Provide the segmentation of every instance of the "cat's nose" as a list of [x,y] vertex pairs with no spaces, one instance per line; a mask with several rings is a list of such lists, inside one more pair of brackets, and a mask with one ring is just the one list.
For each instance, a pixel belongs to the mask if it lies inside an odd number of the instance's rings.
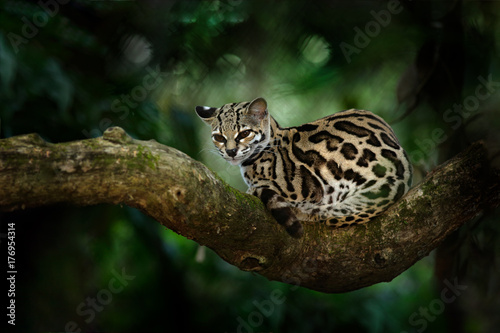
[[229,157],[235,157],[237,152],[237,149],[235,148],[233,149],[226,149],[226,152]]

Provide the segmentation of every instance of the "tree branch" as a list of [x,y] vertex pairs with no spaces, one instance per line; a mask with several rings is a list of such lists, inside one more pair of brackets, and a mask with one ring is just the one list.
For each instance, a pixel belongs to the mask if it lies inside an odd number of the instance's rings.
[[391,280],[433,250],[454,230],[483,212],[500,204],[499,170],[490,168],[486,150],[481,143],[474,144],[467,150],[438,168],[378,219],[365,225],[332,230],[320,223],[304,223],[304,237],[297,239],[290,237],[269,214],[258,199],[231,188],[201,163],[176,150],[153,141],[141,141],[132,139],[120,128],[115,127],[107,130],[102,138],[55,144],[48,143],[35,134],[26,135],[0,140],[0,210],[7,211],[64,202],[80,205],[91,205],[100,203],[125,204],[138,209],[179,234],[211,248],[225,260],[243,270],[256,272],[272,280],[277,280],[325,292],[346,292],[381,282]]

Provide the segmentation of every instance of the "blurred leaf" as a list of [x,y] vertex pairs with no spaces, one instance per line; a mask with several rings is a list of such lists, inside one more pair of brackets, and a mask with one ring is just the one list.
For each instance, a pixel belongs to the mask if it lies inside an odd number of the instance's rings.
[[12,92],[12,86],[15,75],[17,63],[16,59],[14,55],[7,46],[7,42],[3,34],[0,31],[0,81],[2,89],[0,89],[0,94],[10,95]]

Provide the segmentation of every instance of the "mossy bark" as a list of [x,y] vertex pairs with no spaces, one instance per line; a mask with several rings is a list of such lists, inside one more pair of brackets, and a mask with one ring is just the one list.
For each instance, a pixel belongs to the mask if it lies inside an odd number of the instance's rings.
[[211,248],[228,262],[244,270],[257,272],[265,277],[325,292],[346,292],[381,282],[391,280],[433,250],[452,232],[487,209],[498,206],[500,202],[499,171],[490,168],[486,150],[482,144],[476,143],[463,153],[436,169],[382,216],[366,225],[341,229],[331,229],[320,223],[304,223],[304,238],[293,239],[273,219],[258,199],[231,188],[204,166],[181,152],[153,141],[141,141],[130,138],[122,129],[115,127],[106,131],[104,137],[67,143],[49,144],[34,134],[0,140],[0,210],[9,211],[63,202],[79,205],[91,205],[100,203],[125,204],[138,209],[179,234]]

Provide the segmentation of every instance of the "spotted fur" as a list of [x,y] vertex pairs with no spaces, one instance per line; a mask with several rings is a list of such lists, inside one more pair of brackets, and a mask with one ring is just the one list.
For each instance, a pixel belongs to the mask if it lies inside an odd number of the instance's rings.
[[243,177],[249,187],[248,192],[259,197],[277,220],[292,236],[301,237],[303,230],[300,221],[324,221],[329,225],[339,227],[363,223],[380,214],[407,192],[411,185],[412,168],[407,155],[389,125],[380,117],[368,111],[350,109],[297,127],[281,128],[268,112],[266,100],[259,98],[251,102],[226,104],[219,108],[197,107],[196,112],[212,129],[212,139],[222,157],[232,164],[240,166]]

